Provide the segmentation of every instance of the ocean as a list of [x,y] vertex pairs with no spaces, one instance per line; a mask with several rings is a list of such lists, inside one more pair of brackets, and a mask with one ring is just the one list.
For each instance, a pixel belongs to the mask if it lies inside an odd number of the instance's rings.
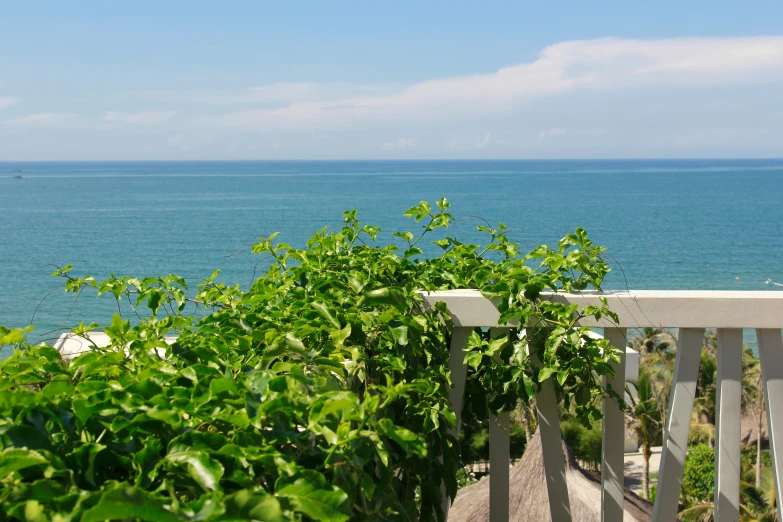
[[[340,227],[343,209],[358,209],[361,221],[382,227],[384,240],[392,240],[391,231],[415,230],[418,225],[403,217],[403,211],[421,201],[448,197],[455,217],[480,216],[493,223],[501,221],[509,226],[511,238],[526,246],[554,242],[577,227],[584,227],[597,243],[606,246],[616,268],[606,282],[606,288],[766,290],[780,289],[767,281],[783,282],[783,160],[602,160],[522,161],[319,161],[297,162],[250,161],[178,162],[0,162],[0,324],[14,326],[37,325],[32,340],[53,338],[60,327],[72,327],[80,321],[106,323],[117,309],[112,298],[83,294],[76,304],[49,275],[57,265],[73,264],[73,274],[156,276],[174,272],[195,284],[218,268],[221,282],[249,285],[257,259],[248,250],[229,256],[262,236],[280,231],[279,240],[301,247],[312,233],[326,226]],[[465,240],[477,240],[476,219],[466,219],[448,232]]]

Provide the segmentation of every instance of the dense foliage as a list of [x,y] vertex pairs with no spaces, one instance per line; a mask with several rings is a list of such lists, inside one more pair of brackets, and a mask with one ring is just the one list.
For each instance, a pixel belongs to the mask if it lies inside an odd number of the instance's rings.
[[[701,351],[693,414],[689,432],[688,447],[679,501],[681,509],[677,517],[685,522],[710,520],[714,519],[714,457],[717,374],[718,335],[716,331],[707,329]],[[628,381],[628,390],[637,392],[635,396],[631,393],[627,411],[626,425],[637,438],[645,464],[642,493],[649,489],[649,500],[654,502],[657,484],[649,484],[649,460],[652,455],[652,447],[662,444],[662,429],[673,378],[677,349],[677,340],[669,330],[650,328],[635,331],[630,340],[641,356],[638,381]],[[746,427],[745,419],[753,418],[755,426],[762,434],[751,446],[742,446],[740,466],[740,522],[773,521],[777,519],[772,463],[769,452],[763,450],[766,436],[762,428],[765,411],[762,390],[760,361],[751,349],[745,345],[742,355],[742,378],[740,391],[743,433]]]
[[563,438],[571,449],[575,458],[583,465],[589,469],[599,471],[602,459],[602,430],[600,422],[593,422],[587,427],[580,423],[572,421],[561,422],[561,432]]
[[[489,431],[485,424],[475,431],[462,430],[460,437],[460,441],[461,460],[462,464],[466,464],[489,460]],[[509,442],[510,456],[512,460],[517,460],[521,458],[527,444],[527,438],[523,427],[516,423],[512,422],[509,429]]]
[[714,483],[715,477],[714,472],[715,450],[707,445],[698,445],[688,449],[684,465],[682,485],[682,494],[686,505],[696,503],[699,501],[711,499],[714,489]]
[[[527,342],[514,329],[498,340],[478,328],[472,335],[464,357],[470,369],[465,408],[478,418],[526,400],[542,380],[553,378],[563,399],[584,423],[601,417],[602,379],[620,357],[604,340],[595,340],[574,322],[583,315],[612,316],[605,305],[582,310],[540,299],[544,290],[569,291],[597,288],[610,268],[582,229],[568,235],[554,248],[542,246],[523,254],[509,241],[504,227],[479,226],[489,241],[481,247],[446,237],[432,241],[444,251],[440,257],[424,258],[418,242],[437,229],[445,233],[454,220],[444,198],[433,210],[425,201],[405,214],[423,225],[420,233],[393,233],[405,246],[376,244],[379,228],[359,223],[355,211],[346,213],[341,231],[321,230],[301,250],[276,241],[274,235],[260,239],[251,249],[267,258],[268,268],[247,290],[217,282],[217,272],[191,292],[183,279],[173,275],[154,278],[113,277],[103,281],[73,275],[69,265],[52,274],[66,279],[66,290],[78,294],[88,288],[150,310],[134,324],[119,315],[104,328],[112,343],[66,361],[52,346],[29,346],[20,330],[1,329],[0,343],[14,345],[14,354],[0,364],[0,519],[11,520],[92,522],[102,520],[133,519],[163,522],[191,520],[443,520],[440,481],[454,497],[460,452],[453,433],[455,415],[448,405],[449,374],[447,368],[451,327],[445,306],[426,309],[417,291],[475,287],[499,301],[501,320],[529,326]],[[83,324],[74,331],[84,335],[100,326]],[[166,344],[166,335],[178,334],[177,342]]]

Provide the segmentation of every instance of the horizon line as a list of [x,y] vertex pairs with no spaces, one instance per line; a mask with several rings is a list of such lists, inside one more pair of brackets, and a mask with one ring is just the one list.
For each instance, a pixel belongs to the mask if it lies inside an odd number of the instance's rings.
[[310,159],[72,159],[12,160],[0,159],[0,163],[102,163],[117,162],[128,163],[132,162],[141,163],[169,163],[230,162],[366,162],[461,162],[544,161],[783,161],[783,156],[779,157],[670,157],[658,158],[654,157],[594,158],[459,158],[403,158],[399,159],[387,158],[375,158],[359,159],[355,158],[335,159],[324,159],[320,158]]

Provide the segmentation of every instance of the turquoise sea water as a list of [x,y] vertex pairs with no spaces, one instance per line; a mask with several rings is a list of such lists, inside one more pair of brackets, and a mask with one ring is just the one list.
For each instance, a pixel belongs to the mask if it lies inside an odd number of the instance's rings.
[[[249,284],[257,258],[245,251],[233,257],[225,257],[262,236],[279,230],[281,240],[301,246],[311,233],[325,226],[338,227],[344,209],[357,208],[363,221],[381,226],[387,239],[394,230],[406,230],[416,225],[402,217],[402,212],[422,199],[449,198],[455,216],[479,215],[492,222],[503,221],[513,230],[511,236],[525,245],[553,242],[580,225],[622,265],[626,278],[616,269],[606,287],[645,289],[781,289],[765,283],[768,278],[783,283],[783,160],[625,160],[617,161],[198,162],[82,162],[0,163],[0,325],[21,326],[29,324],[36,306],[58,282],[49,277],[53,265],[73,264],[75,274],[149,276],[176,272],[194,283],[219,267],[222,281]],[[34,321],[39,338],[63,325],[72,326],[82,321],[106,322],[117,309],[112,299],[83,295],[68,317],[73,298],[58,289],[40,305]],[[476,220],[464,220],[449,233],[476,240]],[[22,179],[13,179],[14,169],[21,169]]]

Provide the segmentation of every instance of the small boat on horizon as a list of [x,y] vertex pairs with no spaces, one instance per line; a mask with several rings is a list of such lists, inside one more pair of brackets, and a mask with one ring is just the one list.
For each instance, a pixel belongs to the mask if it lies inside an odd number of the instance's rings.
[[16,179],[22,179],[22,176],[20,175],[14,175],[13,178]]

